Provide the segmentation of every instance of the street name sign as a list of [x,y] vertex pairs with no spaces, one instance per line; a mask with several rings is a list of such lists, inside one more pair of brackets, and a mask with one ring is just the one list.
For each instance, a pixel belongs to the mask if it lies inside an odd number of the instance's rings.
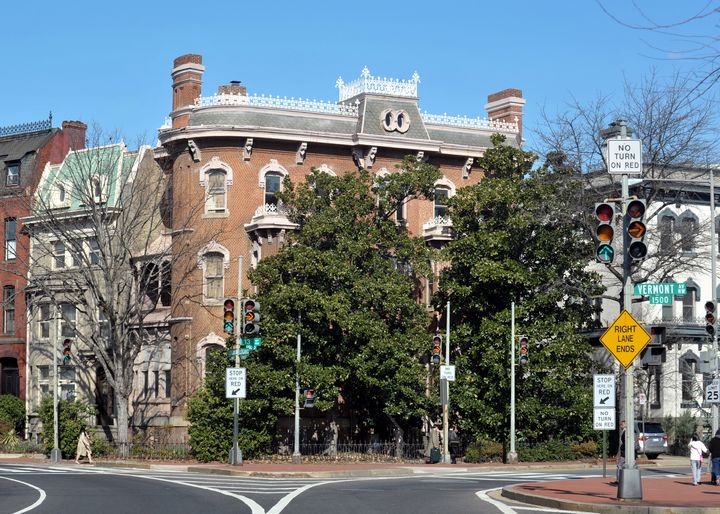
[[604,345],[623,367],[627,369],[652,339],[651,335],[647,331],[627,310],[623,310],[618,317],[608,328],[600,338],[600,342]]
[[595,430],[615,430],[615,423],[616,413],[615,408],[594,408],[594,413],[593,424]]
[[687,291],[686,283],[644,283],[635,285],[633,293],[640,296],[648,296],[650,304],[667,305],[671,305],[673,300],[673,295],[685,295]]
[[607,374],[596,374],[594,377],[594,407],[606,409],[609,408],[615,408],[615,376]]
[[455,381],[455,365],[441,365],[440,368],[440,378],[445,379],[449,381]]
[[642,146],[640,140],[628,139],[611,139],[607,141],[607,165],[609,174],[629,174],[636,175],[642,173]]
[[226,398],[246,398],[246,368],[226,368]]
[[709,383],[706,390],[706,394],[705,398],[707,403],[720,403],[720,379],[715,379],[710,383]]

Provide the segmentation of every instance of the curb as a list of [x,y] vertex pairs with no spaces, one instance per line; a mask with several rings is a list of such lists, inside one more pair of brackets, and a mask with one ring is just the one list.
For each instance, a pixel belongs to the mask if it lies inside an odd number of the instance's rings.
[[718,506],[708,507],[681,507],[650,505],[598,504],[582,502],[567,501],[515,490],[515,486],[507,486],[502,489],[501,496],[508,499],[532,505],[563,510],[581,511],[605,514],[622,512],[624,514],[717,514]]

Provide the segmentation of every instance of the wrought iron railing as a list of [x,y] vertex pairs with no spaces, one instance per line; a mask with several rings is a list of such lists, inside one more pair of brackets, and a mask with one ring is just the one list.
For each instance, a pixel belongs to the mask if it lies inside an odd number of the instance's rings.
[[51,130],[52,126],[52,115],[50,115],[48,119],[3,127],[0,127],[0,137],[46,131]]

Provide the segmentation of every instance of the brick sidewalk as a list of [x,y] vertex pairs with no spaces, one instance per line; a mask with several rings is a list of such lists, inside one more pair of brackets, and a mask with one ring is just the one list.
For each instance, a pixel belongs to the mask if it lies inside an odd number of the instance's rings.
[[503,496],[514,500],[541,506],[571,510],[582,510],[594,512],[617,512],[619,508],[624,512],[650,513],[655,512],[669,514],[674,512],[686,514],[697,513],[716,514],[720,512],[720,486],[708,485],[709,474],[703,473],[704,483],[694,487],[688,470],[688,476],[674,477],[654,477],[642,476],[642,500],[617,500],[617,487],[609,484],[615,477],[580,479],[533,483],[510,486],[503,489]]

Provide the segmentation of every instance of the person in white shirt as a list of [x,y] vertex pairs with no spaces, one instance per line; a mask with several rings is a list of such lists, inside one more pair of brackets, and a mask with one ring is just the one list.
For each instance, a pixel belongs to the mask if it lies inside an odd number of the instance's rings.
[[703,458],[703,454],[708,453],[708,450],[703,442],[699,441],[697,435],[693,435],[691,442],[687,445],[690,449],[690,460],[693,479],[693,485],[698,486],[701,480],[701,471]]

